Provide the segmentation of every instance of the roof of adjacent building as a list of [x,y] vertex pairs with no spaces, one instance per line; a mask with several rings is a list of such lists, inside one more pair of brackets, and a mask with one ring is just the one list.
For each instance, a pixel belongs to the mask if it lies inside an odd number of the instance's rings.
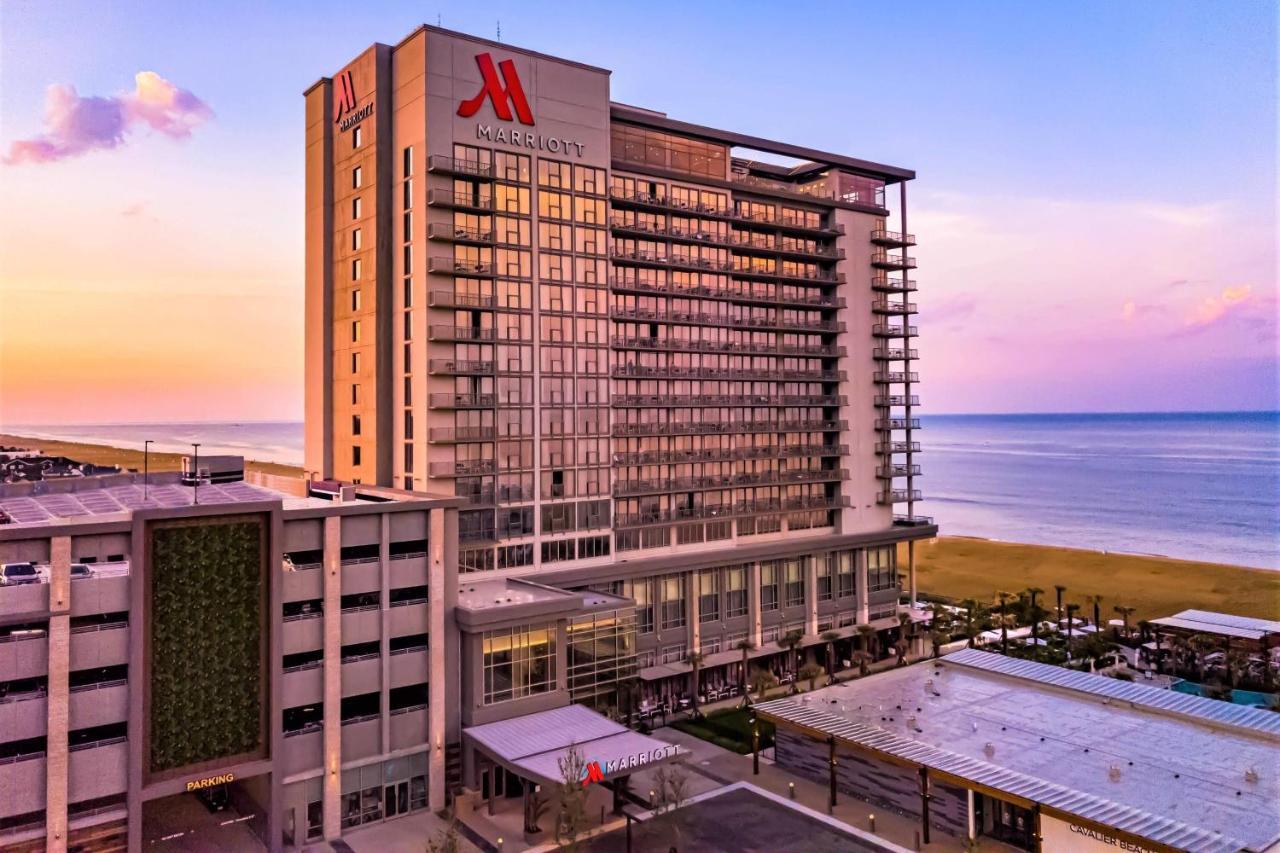
[[1280,621],[1240,616],[1215,612],[1192,609],[1188,609],[1168,617],[1151,620],[1152,624],[1178,629],[1244,639],[1259,640],[1270,634],[1280,634]]
[[[14,524],[38,525],[116,516],[143,509],[187,507],[195,504],[195,488],[174,483],[151,485],[145,489],[141,484],[129,484],[61,492],[49,492],[0,498],[0,507]],[[198,488],[200,505],[211,505],[280,500],[297,501],[306,500],[242,482],[203,485]]]
[[858,747],[1043,805],[1048,809],[1171,846],[1194,851],[1264,849],[1280,838],[1280,816],[1273,804],[1280,801],[1280,714],[980,651],[964,650],[934,662],[925,662],[819,690],[798,699],[779,699],[756,706],[764,715],[836,737]]

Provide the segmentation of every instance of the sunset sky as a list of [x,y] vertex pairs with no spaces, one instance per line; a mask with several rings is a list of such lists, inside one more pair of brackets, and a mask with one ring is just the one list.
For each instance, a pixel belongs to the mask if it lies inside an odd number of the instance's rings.
[[302,418],[303,90],[375,41],[394,43],[423,22],[493,38],[499,20],[504,42],[613,69],[612,98],[684,119],[912,168],[910,229],[918,235],[922,392],[926,412],[1125,411],[1276,408],[1276,19],[1274,2],[1048,3],[574,3],[107,3],[6,0],[0,14],[0,425]]

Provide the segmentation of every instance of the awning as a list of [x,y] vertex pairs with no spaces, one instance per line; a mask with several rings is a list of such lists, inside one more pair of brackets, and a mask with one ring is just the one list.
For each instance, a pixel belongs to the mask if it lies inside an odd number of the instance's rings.
[[482,753],[517,775],[540,784],[557,785],[563,782],[559,761],[575,746],[588,764],[597,763],[601,776],[605,779],[625,775],[647,766],[670,761],[683,754],[675,745],[633,731],[581,705],[564,707],[464,729],[463,734]]

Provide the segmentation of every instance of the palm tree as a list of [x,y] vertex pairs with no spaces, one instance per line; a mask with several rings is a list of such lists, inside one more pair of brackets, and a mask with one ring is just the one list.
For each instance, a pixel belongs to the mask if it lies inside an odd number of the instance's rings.
[[1139,631],[1139,642],[1144,644],[1149,640],[1151,631],[1151,623],[1147,620],[1138,620],[1137,627]]
[[691,666],[692,670],[691,674],[692,690],[691,702],[692,706],[692,715],[696,718],[700,716],[699,705],[699,695],[701,691],[700,680],[700,668],[704,660],[704,655],[697,651],[691,651],[686,655],[685,662]]
[[964,620],[963,631],[967,639],[968,648],[974,648],[976,639],[982,632],[980,611],[981,607],[975,599],[966,599],[959,604],[964,610]]
[[1080,605],[1075,603],[1069,603],[1066,605],[1067,619],[1067,656],[1068,662],[1071,658],[1071,648],[1073,640],[1073,631],[1075,618],[1074,614],[1080,609]]
[[910,648],[909,641],[900,636],[894,644],[894,649],[897,655],[896,666],[905,666],[907,663],[907,654]]
[[1154,630],[1154,637],[1156,653],[1156,673],[1163,674],[1163,668],[1162,633],[1160,627],[1156,626]]
[[749,638],[745,638],[736,643],[735,648],[739,649],[742,653],[742,663],[740,675],[740,688],[745,700],[748,696],[747,685],[748,663],[748,658],[749,652],[753,651],[756,647],[753,641]]
[[1001,653],[1006,656],[1008,655],[1008,637],[1007,630],[1009,626],[1009,614],[1007,612],[1007,604],[1010,593],[1002,591],[997,593],[997,597],[999,604],[999,622],[1001,630]]
[[1217,642],[1213,637],[1198,632],[1189,638],[1188,645],[1193,653],[1199,682],[1203,683],[1205,679],[1205,655],[1217,649]]
[[949,642],[950,638],[950,634],[939,628],[935,628],[930,635],[930,639],[932,647],[932,657],[936,659],[940,657],[940,650],[943,644]]
[[802,666],[799,672],[799,678],[808,680],[810,692],[816,689],[816,679],[825,672],[823,667],[814,662],[810,662]]
[[834,680],[835,668],[835,648],[834,644],[836,640],[840,639],[841,635],[837,630],[829,630],[824,632],[820,635],[821,639],[827,642],[827,671],[829,680]]
[[859,677],[865,677],[868,673],[868,664],[872,661],[872,657],[870,653],[862,649],[858,649],[853,654],[853,659],[859,669]]
[[1115,605],[1112,610],[1121,616],[1123,623],[1123,633],[1126,639],[1129,639],[1130,635],[1129,620],[1137,608],[1129,606]]
[[875,629],[869,625],[864,624],[856,626],[860,640],[860,649],[868,654],[874,660],[871,650],[871,643],[875,633]]
[[1103,598],[1101,595],[1087,595],[1086,598],[1092,605],[1094,620],[1094,624],[1096,628],[1101,629],[1100,618],[1100,609]]
[[771,671],[763,668],[753,668],[751,674],[750,685],[752,689],[758,696],[763,698],[766,691],[777,684],[777,680]]
[[1062,585],[1055,585],[1056,599],[1056,621],[1061,622],[1063,615],[1063,595],[1066,589],[1066,587]]
[[794,672],[796,658],[795,651],[800,643],[803,636],[803,631],[796,629],[788,632],[778,639],[777,643],[779,647],[785,649],[788,653],[785,658],[786,667],[786,671]]
[[1043,594],[1044,590],[1037,587],[1030,587],[1026,591],[1030,599],[1028,614],[1031,626],[1032,646],[1032,659],[1037,661],[1039,654],[1039,627],[1043,614],[1037,602],[1037,596]]

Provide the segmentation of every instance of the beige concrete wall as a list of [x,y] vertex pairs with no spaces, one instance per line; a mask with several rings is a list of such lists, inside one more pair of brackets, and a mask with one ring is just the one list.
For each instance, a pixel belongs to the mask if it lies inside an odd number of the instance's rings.
[[70,629],[70,587],[71,537],[59,536],[51,540],[51,555],[49,601],[50,606],[47,699],[46,758],[46,849],[52,853],[62,853],[67,850],[69,753],[68,746]]
[[324,837],[327,841],[341,836],[341,692],[341,518],[336,516],[325,517],[323,558],[324,586],[323,607],[324,683],[323,752],[323,813]]
[[333,197],[331,135],[329,129],[332,122],[332,85],[324,80],[308,91],[305,100],[305,195],[304,312],[305,334],[304,355],[305,467],[320,477],[332,476],[332,385],[330,351],[332,344],[332,209]]

